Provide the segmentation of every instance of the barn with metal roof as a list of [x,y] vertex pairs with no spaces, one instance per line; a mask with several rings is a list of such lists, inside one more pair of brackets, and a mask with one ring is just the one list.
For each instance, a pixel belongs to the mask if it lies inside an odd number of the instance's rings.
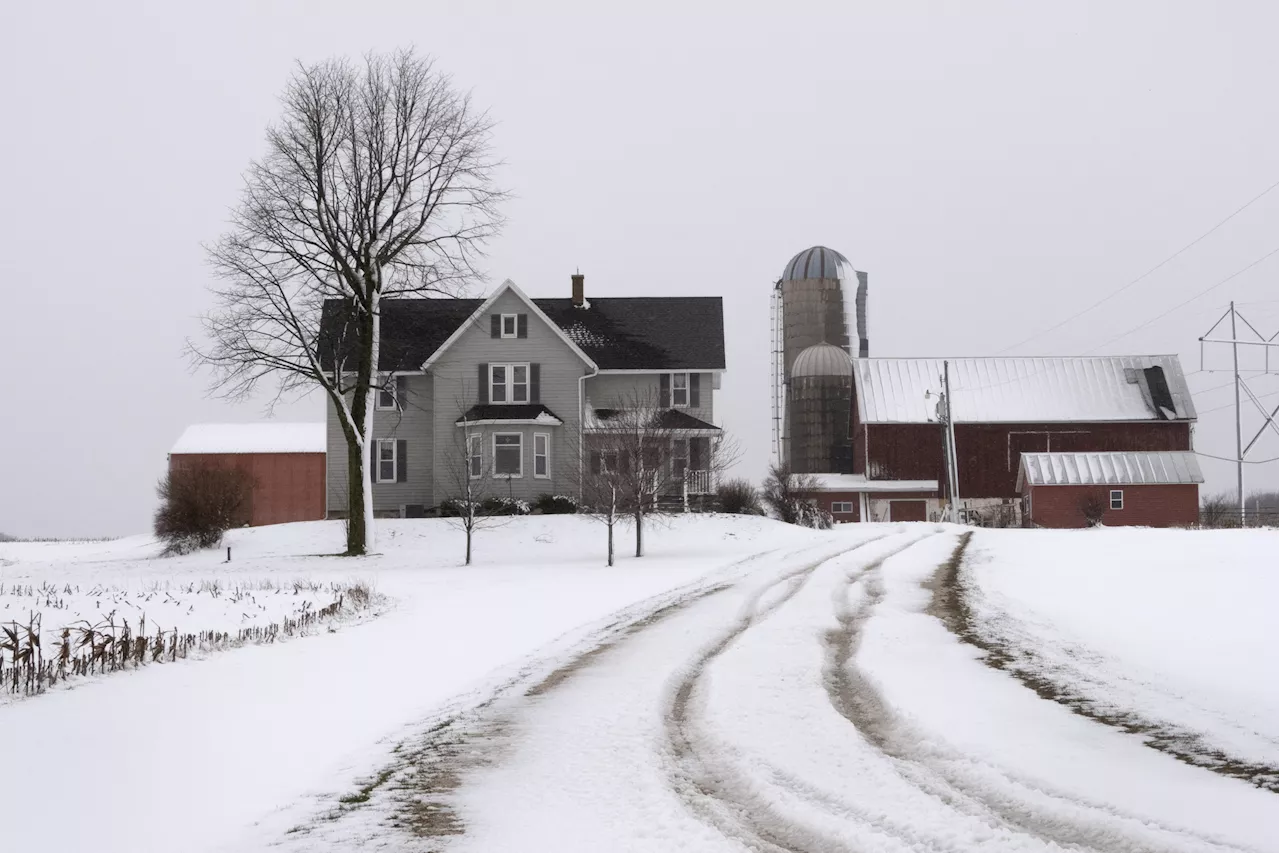
[[[1174,355],[1043,358],[866,358],[854,360],[851,414],[852,474],[860,477],[857,487],[823,495],[843,509],[854,503],[848,520],[929,520],[943,517],[953,495],[959,519],[979,523],[1006,525],[1024,522],[1019,470],[1026,454],[1122,454],[1178,453],[1182,459],[1191,449],[1191,428],[1197,416],[1178,357]],[[914,491],[906,494],[897,484],[911,483]]]

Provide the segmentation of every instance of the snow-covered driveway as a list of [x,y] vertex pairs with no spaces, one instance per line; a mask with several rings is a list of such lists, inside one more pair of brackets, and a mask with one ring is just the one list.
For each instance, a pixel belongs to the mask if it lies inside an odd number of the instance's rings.
[[568,659],[550,675],[498,695],[484,707],[426,734],[370,791],[369,802],[304,831],[284,848],[482,851],[860,851],[1073,850],[1191,851],[1276,849],[1276,795],[1178,761],[1131,736],[1041,698],[1004,672],[992,669],[930,613],[936,576],[960,543],[957,529],[904,525],[861,528],[836,549],[830,542],[758,558],[746,578],[684,599],[626,626],[597,648]]

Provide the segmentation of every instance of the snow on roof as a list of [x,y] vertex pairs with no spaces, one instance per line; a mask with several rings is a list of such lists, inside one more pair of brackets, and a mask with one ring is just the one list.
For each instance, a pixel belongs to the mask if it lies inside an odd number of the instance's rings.
[[[1013,423],[1195,420],[1195,411],[1177,355],[1152,356],[1029,358],[949,358],[952,412],[956,423]],[[938,423],[939,396],[942,389],[943,359],[872,358],[855,360],[854,377],[859,418],[865,423]],[[1143,370],[1161,367],[1168,393],[1152,384]]]
[[937,492],[939,483],[935,480],[894,480],[882,481],[868,480],[864,475],[848,474],[822,473],[818,474],[792,474],[793,484],[805,479],[810,479],[815,482],[818,491],[832,492]]
[[187,427],[170,450],[171,454],[255,453],[326,453],[326,428],[324,422],[314,423],[194,424]]
[[1018,480],[1018,489],[1025,481],[1035,486],[1070,485],[1102,485],[1197,484],[1205,482],[1195,455],[1189,451],[1174,452],[1077,452],[1022,453]]

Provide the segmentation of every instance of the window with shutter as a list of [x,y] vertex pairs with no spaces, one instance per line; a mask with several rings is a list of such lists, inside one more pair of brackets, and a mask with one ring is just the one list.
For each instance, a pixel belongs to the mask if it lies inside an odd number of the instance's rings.
[[501,314],[501,338],[516,338],[518,334],[519,323],[517,314]]
[[501,364],[489,363],[488,394],[489,402],[496,404],[522,404],[530,402],[530,365],[526,363],[513,363]]
[[377,450],[376,455],[377,464],[376,471],[376,483],[396,483],[397,465],[397,442],[392,439],[378,439],[376,445]]
[[689,373],[672,373],[670,387],[671,391],[671,400],[670,405],[673,407],[686,407],[690,405],[689,390]]

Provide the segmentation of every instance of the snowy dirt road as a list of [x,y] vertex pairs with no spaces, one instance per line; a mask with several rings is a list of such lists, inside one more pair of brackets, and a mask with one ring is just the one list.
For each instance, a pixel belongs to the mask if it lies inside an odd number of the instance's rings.
[[957,551],[959,531],[925,525],[883,525],[807,547],[793,547],[747,559],[741,577],[655,603],[610,626],[595,642],[543,673],[531,673],[475,707],[438,722],[402,745],[399,758],[344,804],[283,842],[283,850],[370,849],[474,851],[955,851],[976,850],[1189,851],[1276,850],[1277,797],[1270,792],[1176,760],[1131,735],[1045,699],[988,663],[929,610],[941,569]]

